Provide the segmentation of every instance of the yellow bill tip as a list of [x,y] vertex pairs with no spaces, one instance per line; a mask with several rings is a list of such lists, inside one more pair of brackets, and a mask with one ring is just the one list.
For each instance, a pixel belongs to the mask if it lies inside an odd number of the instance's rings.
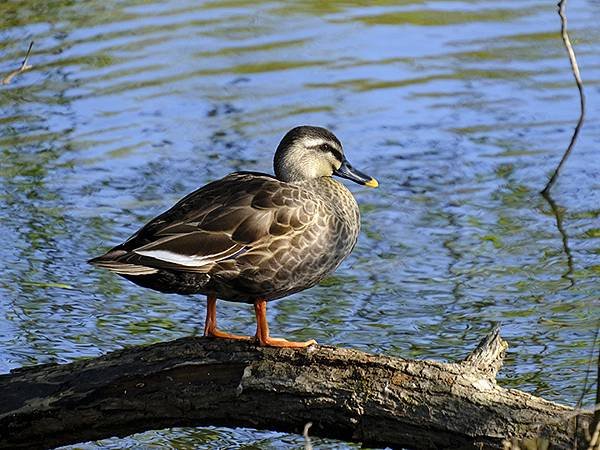
[[380,185],[379,184],[377,180],[373,178],[372,177],[369,181],[365,182],[365,185],[369,187],[376,188]]

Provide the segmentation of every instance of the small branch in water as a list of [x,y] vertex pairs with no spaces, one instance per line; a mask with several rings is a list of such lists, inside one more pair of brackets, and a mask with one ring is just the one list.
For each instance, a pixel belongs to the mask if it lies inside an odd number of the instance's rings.
[[550,193],[543,190],[542,195],[549,205],[556,221],[556,226],[561,236],[562,242],[563,250],[567,258],[567,271],[561,276],[569,281],[569,289],[575,285],[575,280],[573,276],[574,270],[573,257],[569,245],[568,236],[563,225],[563,217],[564,211],[562,211],[551,196]]
[[[593,411],[594,417],[590,425],[594,433],[591,437],[589,433],[588,429],[586,438],[589,443],[588,450],[600,450],[600,442],[598,442],[598,436],[600,424],[600,385],[597,385],[596,400]],[[581,394],[575,407],[580,410],[584,399],[589,390],[589,377],[591,370],[592,361],[594,360],[594,354],[600,333],[600,321],[596,328],[596,332],[592,343],[592,347],[590,356],[586,370],[586,373]],[[600,353],[598,356],[598,376],[597,383],[600,383]],[[575,436],[575,448],[578,448],[578,436]],[[578,422],[579,416],[576,416],[576,428],[581,426]]]
[[578,88],[580,100],[580,115],[569,144],[562,158],[542,192],[544,194],[548,194],[550,190],[556,181],[563,166],[572,151],[585,118],[585,97],[581,78],[576,57],[569,38],[567,30],[567,19],[565,11],[566,4],[566,0],[560,0],[558,4],[558,12],[561,19],[561,34],[564,45],[567,51],[573,74]]
[[[591,366],[594,359],[594,355],[599,336],[600,336],[600,321],[596,329],[594,338],[592,342],[591,352],[589,357],[588,364],[586,370],[586,376],[584,380],[583,388],[580,396],[576,404],[576,408],[581,408],[584,398],[588,393],[589,389],[589,377],[591,370]],[[600,404],[599,398],[600,396],[600,387],[598,387],[597,393],[596,404]],[[599,353],[598,362],[598,378],[600,378],[600,355]],[[596,408],[594,412],[599,412],[600,409]]]
[[[600,431],[600,408],[597,408],[594,415],[594,419],[593,423],[595,423],[595,431],[594,436],[596,445],[600,448],[600,441],[599,437]],[[596,394],[596,406],[600,405],[600,344],[599,346],[598,356],[597,363],[597,371]],[[598,340],[599,333],[600,331],[600,323],[596,330],[596,334],[594,342],[594,348]]]
[[312,422],[309,422],[305,424],[303,431],[303,435],[305,442],[304,446],[304,450],[313,450],[313,449],[310,437],[309,438],[308,432],[311,426],[312,426]]
[[25,57],[19,69],[12,72],[2,79],[2,84],[5,85],[10,83],[14,77],[21,73],[31,69],[33,66],[28,63],[31,52],[34,42],[35,41],[31,41]]
[[590,442],[588,448],[588,450],[597,450],[600,446],[600,422],[598,422],[594,430],[594,434],[591,437]]

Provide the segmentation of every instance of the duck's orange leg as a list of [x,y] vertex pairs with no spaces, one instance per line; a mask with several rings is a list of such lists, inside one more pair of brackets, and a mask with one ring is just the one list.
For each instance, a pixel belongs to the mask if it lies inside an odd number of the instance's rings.
[[217,329],[216,310],[216,305],[217,299],[216,295],[207,295],[207,308],[205,324],[204,331],[204,336],[218,338],[242,340],[249,340],[253,338],[246,336],[242,336],[229,333],[221,331]]
[[265,299],[257,299],[254,304],[257,324],[256,338],[261,346],[297,348],[304,348],[317,343],[315,340],[311,340],[303,342],[295,342],[280,338],[273,338],[269,336],[269,329],[266,314],[266,305],[267,303]]

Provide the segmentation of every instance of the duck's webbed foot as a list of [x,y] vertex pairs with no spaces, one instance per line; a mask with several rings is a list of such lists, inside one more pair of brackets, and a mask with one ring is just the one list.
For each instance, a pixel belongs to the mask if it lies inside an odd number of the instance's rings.
[[284,348],[305,348],[318,342],[313,339],[303,342],[290,341],[280,338],[270,338],[268,324],[266,316],[266,299],[259,299],[254,302],[257,324],[256,339],[261,346],[277,347]]
[[252,340],[253,338],[249,336],[243,336],[221,331],[222,330],[217,329],[216,312],[216,304],[217,298],[213,295],[209,295],[207,298],[207,309],[205,325],[204,330],[204,336],[209,337],[226,339],[243,340]]
[[248,336],[238,335],[222,331],[215,328],[212,329],[208,330],[205,329],[204,334],[205,337],[220,338],[224,339],[245,340],[251,340],[255,338]]
[[289,341],[285,339],[281,338],[263,337],[261,340],[261,337],[257,336],[258,341],[261,346],[275,347],[286,348],[305,348],[318,343],[313,339],[303,342],[293,341]]

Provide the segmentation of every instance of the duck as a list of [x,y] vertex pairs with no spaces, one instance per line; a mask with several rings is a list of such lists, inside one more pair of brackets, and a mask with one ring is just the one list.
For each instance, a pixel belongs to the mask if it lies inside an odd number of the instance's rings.
[[[97,267],[111,271],[140,286],[162,292],[188,295],[201,294],[206,296],[207,305],[204,332],[205,337],[256,341],[260,346],[275,347],[304,348],[317,343],[312,339],[301,343],[270,336],[267,318],[267,303],[313,287],[336,269],[355,247],[360,232],[360,216],[358,204],[350,190],[333,176],[343,178],[368,187],[378,187],[378,181],[355,168],[347,160],[340,140],[326,128],[305,125],[296,127],[287,132],[277,147],[273,161],[274,175],[240,170],[207,184],[184,197],[172,207],[151,220],[125,241],[87,262]],[[253,304],[256,318],[256,332],[254,337],[238,335],[218,330],[216,308],[218,300]]]

